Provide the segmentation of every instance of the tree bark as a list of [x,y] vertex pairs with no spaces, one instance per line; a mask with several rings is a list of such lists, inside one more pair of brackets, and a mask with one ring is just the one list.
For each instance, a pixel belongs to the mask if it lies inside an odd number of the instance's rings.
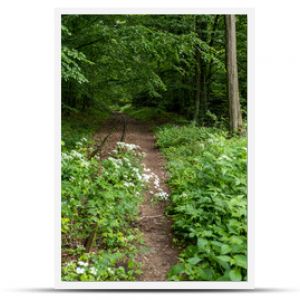
[[226,47],[226,55],[227,77],[228,91],[229,107],[230,127],[231,133],[237,133],[241,132],[242,126],[242,118],[240,106],[239,88],[238,81],[237,55],[236,42],[236,20],[235,15],[225,15]]

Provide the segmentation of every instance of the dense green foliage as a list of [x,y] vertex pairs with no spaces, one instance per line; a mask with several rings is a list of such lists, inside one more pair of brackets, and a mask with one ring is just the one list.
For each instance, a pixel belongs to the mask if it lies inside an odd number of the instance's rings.
[[153,107],[138,107],[140,108],[132,107],[125,107],[123,110],[124,114],[125,113],[129,116],[137,120],[144,121],[144,122],[153,123],[154,125],[166,123],[176,123],[180,124],[189,123],[184,117],[174,113],[170,112],[168,112],[159,108]]
[[[183,115],[187,118],[192,118],[195,111],[195,100],[198,88],[200,95],[200,107],[199,122],[210,124],[209,114],[213,113],[219,118],[228,119],[228,104],[226,88],[224,17],[219,15],[110,15],[63,15],[62,20],[62,97],[63,112],[67,112],[73,109],[85,110],[91,107],[106,108],[111,105],[124,105],[131,103],[136,106],[145,106],[156,107],[166,111],[172,111]],[[246,116],[247,80],[247,16],[237,16],[238,57],[241,101],[244,117]],[[201,77],[198,86],[196,79],[197,75]]]
[[192,126],[181,127],[173,126],[163,128],[157,131],[158,144],[162,149],[168,160],[168,170],[170,174],[169,185],[172,191],[169,212],[174,222],[174,230],[178,238],[184,245],[184,249],[180,255],[180,263],[173,267],[169,275],[171,280],[229,280],[236,281],[245,280],[247,275],[247,200],[246,195],[247,191],[246,164],[247,159],[246,138],[234,138],[228,139],[225,132],[217,129],[199,128]]
[[[62,279],[68,281],[79,280],[83,281],[120,280],[134,280],[136,275],[140,273],[139,264],[134,259],[137,252],[137,245],[142,242],[142,238],[138,230],[131,226],[138,214],[138,204],[143,200],[142,191],[144,182],[140,173],[140,161],[143,154],[133,145],[119,143],[112,156],[101,162],[101,168],[99,172],[99,160],[95,158],[87,159],[88,140],[84,138],[76,143],[75,149],[67,150],[63,143],[62,154],[62,202],[61,206],[62,220],[62,242],[63,260]],[[85,248],[86,242],[95,229],[97,233],[96,246],[89,254]]]

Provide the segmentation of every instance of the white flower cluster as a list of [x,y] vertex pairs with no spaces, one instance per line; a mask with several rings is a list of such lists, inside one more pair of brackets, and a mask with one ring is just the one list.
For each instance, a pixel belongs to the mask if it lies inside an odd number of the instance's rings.
[[140,146],[139,146],[135,144],[130,144],[123,142],[117,142],[117,146],[120,148],[127,149],[125,150],[132,151],[139,150],[141,149]]
[[88,266],[88,262],[79,261],[78,263],[78,267],[76,269],[76,273],[79,274],[83,274],[88,271],[93,275],[96,276],[98,272],[97,273],[97,269],[93,266],[92,265],[89,269]]
[[86,138],[82,138],[80,141],[76,142],[76,146],[81,147],[86,143],[87,143],[87,139]]
[[82,154],[79,152],[73,149],[70,153],[71,157],[75,158],[82,159],[84,158],[83,154]]
[[163,200],[167,200],[169,196],[168,193],[167,193],[163,191],[156,193],[154,196],[158,198]]
[[79,261],[78,263],[79,267],[76,268],[76,272],[77,274],[81,274],[85,273],[86,269],[84,268],[88,267],[88,262]]
[[85,271],[85,269],[80,267],[77,267],[76,269],[76,273],[79,274],[83,274]]
[[124,182],[124,186],[129,187],[133,186],[134,188],[134,184],[131,182]]
[[108,160],[111,161],[114,166],[114,167],[119,168],[123,165],[123,161],[122,159],[118,159],[111,157],[109,157]]
[[[143,183],[144,182],[143,177],[138,167],[133,166],[130,160],[126,157],[116,158],[111,156],[108,159],[116,169],[123,167],[128,168],[126,169],[130,171],[130,175],[125,173],[124,177],[125,183],[124,181],[124,186],[127,187],[133,187],[136,185],[132,182],[131,177],[134,176],[139,182]],[[132,144],[128,144],[121,142],[119,142],[117,148],[112,151],[112,153],[117,154],[119,154],[120,146],[124,148],[126,151],[140,148],[139,146]]]
[[[143,180],[143,178],[141,174],[139,169],[135,167],[132,167],[129,160],[126,158],[128,161],[127,165],[130,169],[134,175],[138,180],[138,181],[142,182]],[[128,181],[125,181],[124,184],[124,186],[129,187],[133,187],[136,185],[132,182]],[[125,175],[124,178],[127,180],[128,180],[128,176]]]
[[160,180],[158,176],[158,175],[153,172],[151,172],[151,169],[147,168],[144,165],[144,172],[142,176],[144,182],[149,183],[152,181],[153,183],[153,187],[155,191],[150,190],[149,193],[153,195],[154,195],[155,198],[158,198],[163,200],[167,200],[169,196],[161,187],[160,184]]
[[73,149],[68,153],[64,152],[63,151],[61,155],[62,161],[62,163],[66,162],[67,163],[70,161],[76,160],[79,161],[81,167],[86,168],[87,168],[90,166],[90,162],[86,159],[84,155],[78,151]]
[[[119,168],[123,166],[126,167],[130,168],[132,172],[134,172],[136,176],[137,176],[139,180],[142,180],[142,177],[138,168],[132,166],[132,165],[129,159],[125,157],[123,158],[119,158],[109,157],[108,160],[113,164],[115,168]],[[127,177],[126,175],[125,178]]]

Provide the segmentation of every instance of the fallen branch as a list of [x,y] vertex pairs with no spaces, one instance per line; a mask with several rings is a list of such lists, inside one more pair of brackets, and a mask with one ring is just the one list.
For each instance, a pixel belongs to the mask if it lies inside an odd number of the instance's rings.
[[110,132],[107,136],[106,134],[105,138],[101,141],[100,145],[97,145],[95,150],[88,156],[88,159],[90,159],[94,157],[99,151],[101,156],[101,151],[105,143],[109,137],[113,132],[114,131]]

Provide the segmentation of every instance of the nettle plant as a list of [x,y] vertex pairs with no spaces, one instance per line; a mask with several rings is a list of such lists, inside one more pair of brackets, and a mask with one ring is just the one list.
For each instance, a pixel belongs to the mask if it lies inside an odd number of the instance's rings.
[[[137,252],[137,245],[143,242],[141,234],[136,227],[132,226],[137,218],[138,214],[138,205],[143,199],[142,193],[144,185],[141,168],[142,153],[137,145],[122,143],[118,143],[111,156],[101,162],[101,168],[97,158],[88,159],[88,141],[83,139],[76,146],[73,150],[62,149],[62,208],[61,213],[62,229],[62,251],[63,257],[62,278],[67,281],[132,280],[141,272],[139,263],[135,262],[134,258]],[[94,245],[89,252],[86,248],[87,240],[95,233]]]
[[241,281],[247,279],[247,192],[246,163],[247,159],[246,138],[234,138],[228,139],[225,132],[217,129],[207,128],[199,128],[192,126],[166,127],[157,132],[158,144],[163,150],[168,160],[168,170],[170,174],[169,185],[171,189],[171,204],[168,212],[173,218],[174,231],[178,241],[180,240],[184,249],[180,255],[178,264],[173,267],[169,273],[169,280]]

